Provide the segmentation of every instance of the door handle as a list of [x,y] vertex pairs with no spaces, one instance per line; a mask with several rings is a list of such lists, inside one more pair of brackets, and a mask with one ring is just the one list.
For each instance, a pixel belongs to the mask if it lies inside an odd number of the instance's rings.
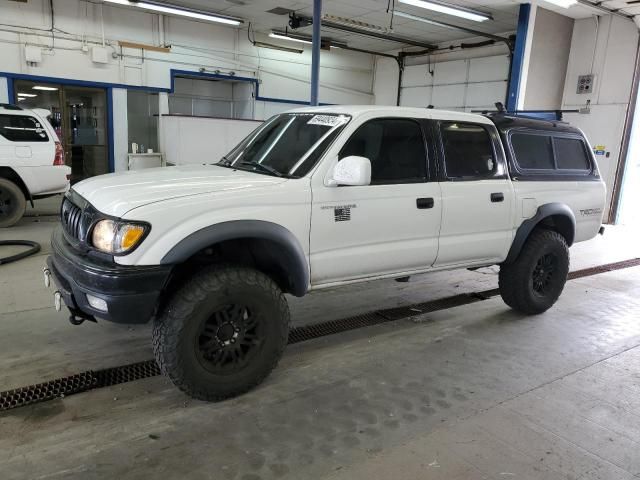
[[416,205],[418,209],[429,209],[434,207],[434,199],[430,197],[426,198],[418,198],[416,201]]
[[504,194],[501,192],[497,192],[499,193],[491,193],[490,198],[492,200],[490,201],[495,203],[504,201]]

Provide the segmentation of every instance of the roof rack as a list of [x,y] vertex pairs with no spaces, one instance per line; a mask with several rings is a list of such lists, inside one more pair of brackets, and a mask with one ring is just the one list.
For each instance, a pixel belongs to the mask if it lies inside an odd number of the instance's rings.
[[19,106],[14,104],[4,103],[0,103],[0,108],[4,108],[8,110],[23,110],[22,107]]

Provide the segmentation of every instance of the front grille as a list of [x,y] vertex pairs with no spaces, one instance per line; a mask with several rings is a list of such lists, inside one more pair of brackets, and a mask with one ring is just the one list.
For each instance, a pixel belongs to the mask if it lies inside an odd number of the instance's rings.
[[82,210],[67,198],[65,198],[62,205],[61,216],[61,222],[66,233],[75,239],[80,239],[80,232],[82,216]]

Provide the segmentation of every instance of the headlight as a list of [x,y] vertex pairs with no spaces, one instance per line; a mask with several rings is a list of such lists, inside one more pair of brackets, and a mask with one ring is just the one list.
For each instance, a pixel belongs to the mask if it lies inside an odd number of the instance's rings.
[[92,234],[92,243],[95,248],[101,251],[112,254],[123,254],[128,252],[135,248],[141,241],[150,227],[138,223],[120,222],[112,220],[101,220],[94,226]]

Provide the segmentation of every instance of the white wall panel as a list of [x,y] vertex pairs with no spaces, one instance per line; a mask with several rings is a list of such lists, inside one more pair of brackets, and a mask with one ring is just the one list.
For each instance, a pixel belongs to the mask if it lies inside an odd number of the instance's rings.
[[228,153],[237,144],[262,123],[258,121],[171,116],[161,116],[159,121],[161,136],[161,149],[164,153],[167,162],[177,165],[211,163],[219,161],[221,157]]
[[470,59],[469,62],[469,76],[468,80],[471,82],[502,81],[508,80],[509,70],[509,57],[506,55],[501,55],[499,56],[485,57]]
[[507,82],[503,81],[494,82],[472,83],[468,84],[466,100],[465,104],[466,108],[479,109],[483,107],[493,109],[495,109],[495,103],[500,102],[504,103]]
[[496,101],[504,102],[506,96],[509,65],[509,58],[507,55],[481,57],[430,64],[414,65],[406,67],[404,72],[401,93],[401,105],[424,107],[430,104],[437,108],[457,110],[467,110],[485,108],[493,108]]
[[401,98],[400,105],[405,106],[422,107],[426,107],[432,103],[432,92],[433,88],[429,86],[425,87],[421,87],[403,88]]

